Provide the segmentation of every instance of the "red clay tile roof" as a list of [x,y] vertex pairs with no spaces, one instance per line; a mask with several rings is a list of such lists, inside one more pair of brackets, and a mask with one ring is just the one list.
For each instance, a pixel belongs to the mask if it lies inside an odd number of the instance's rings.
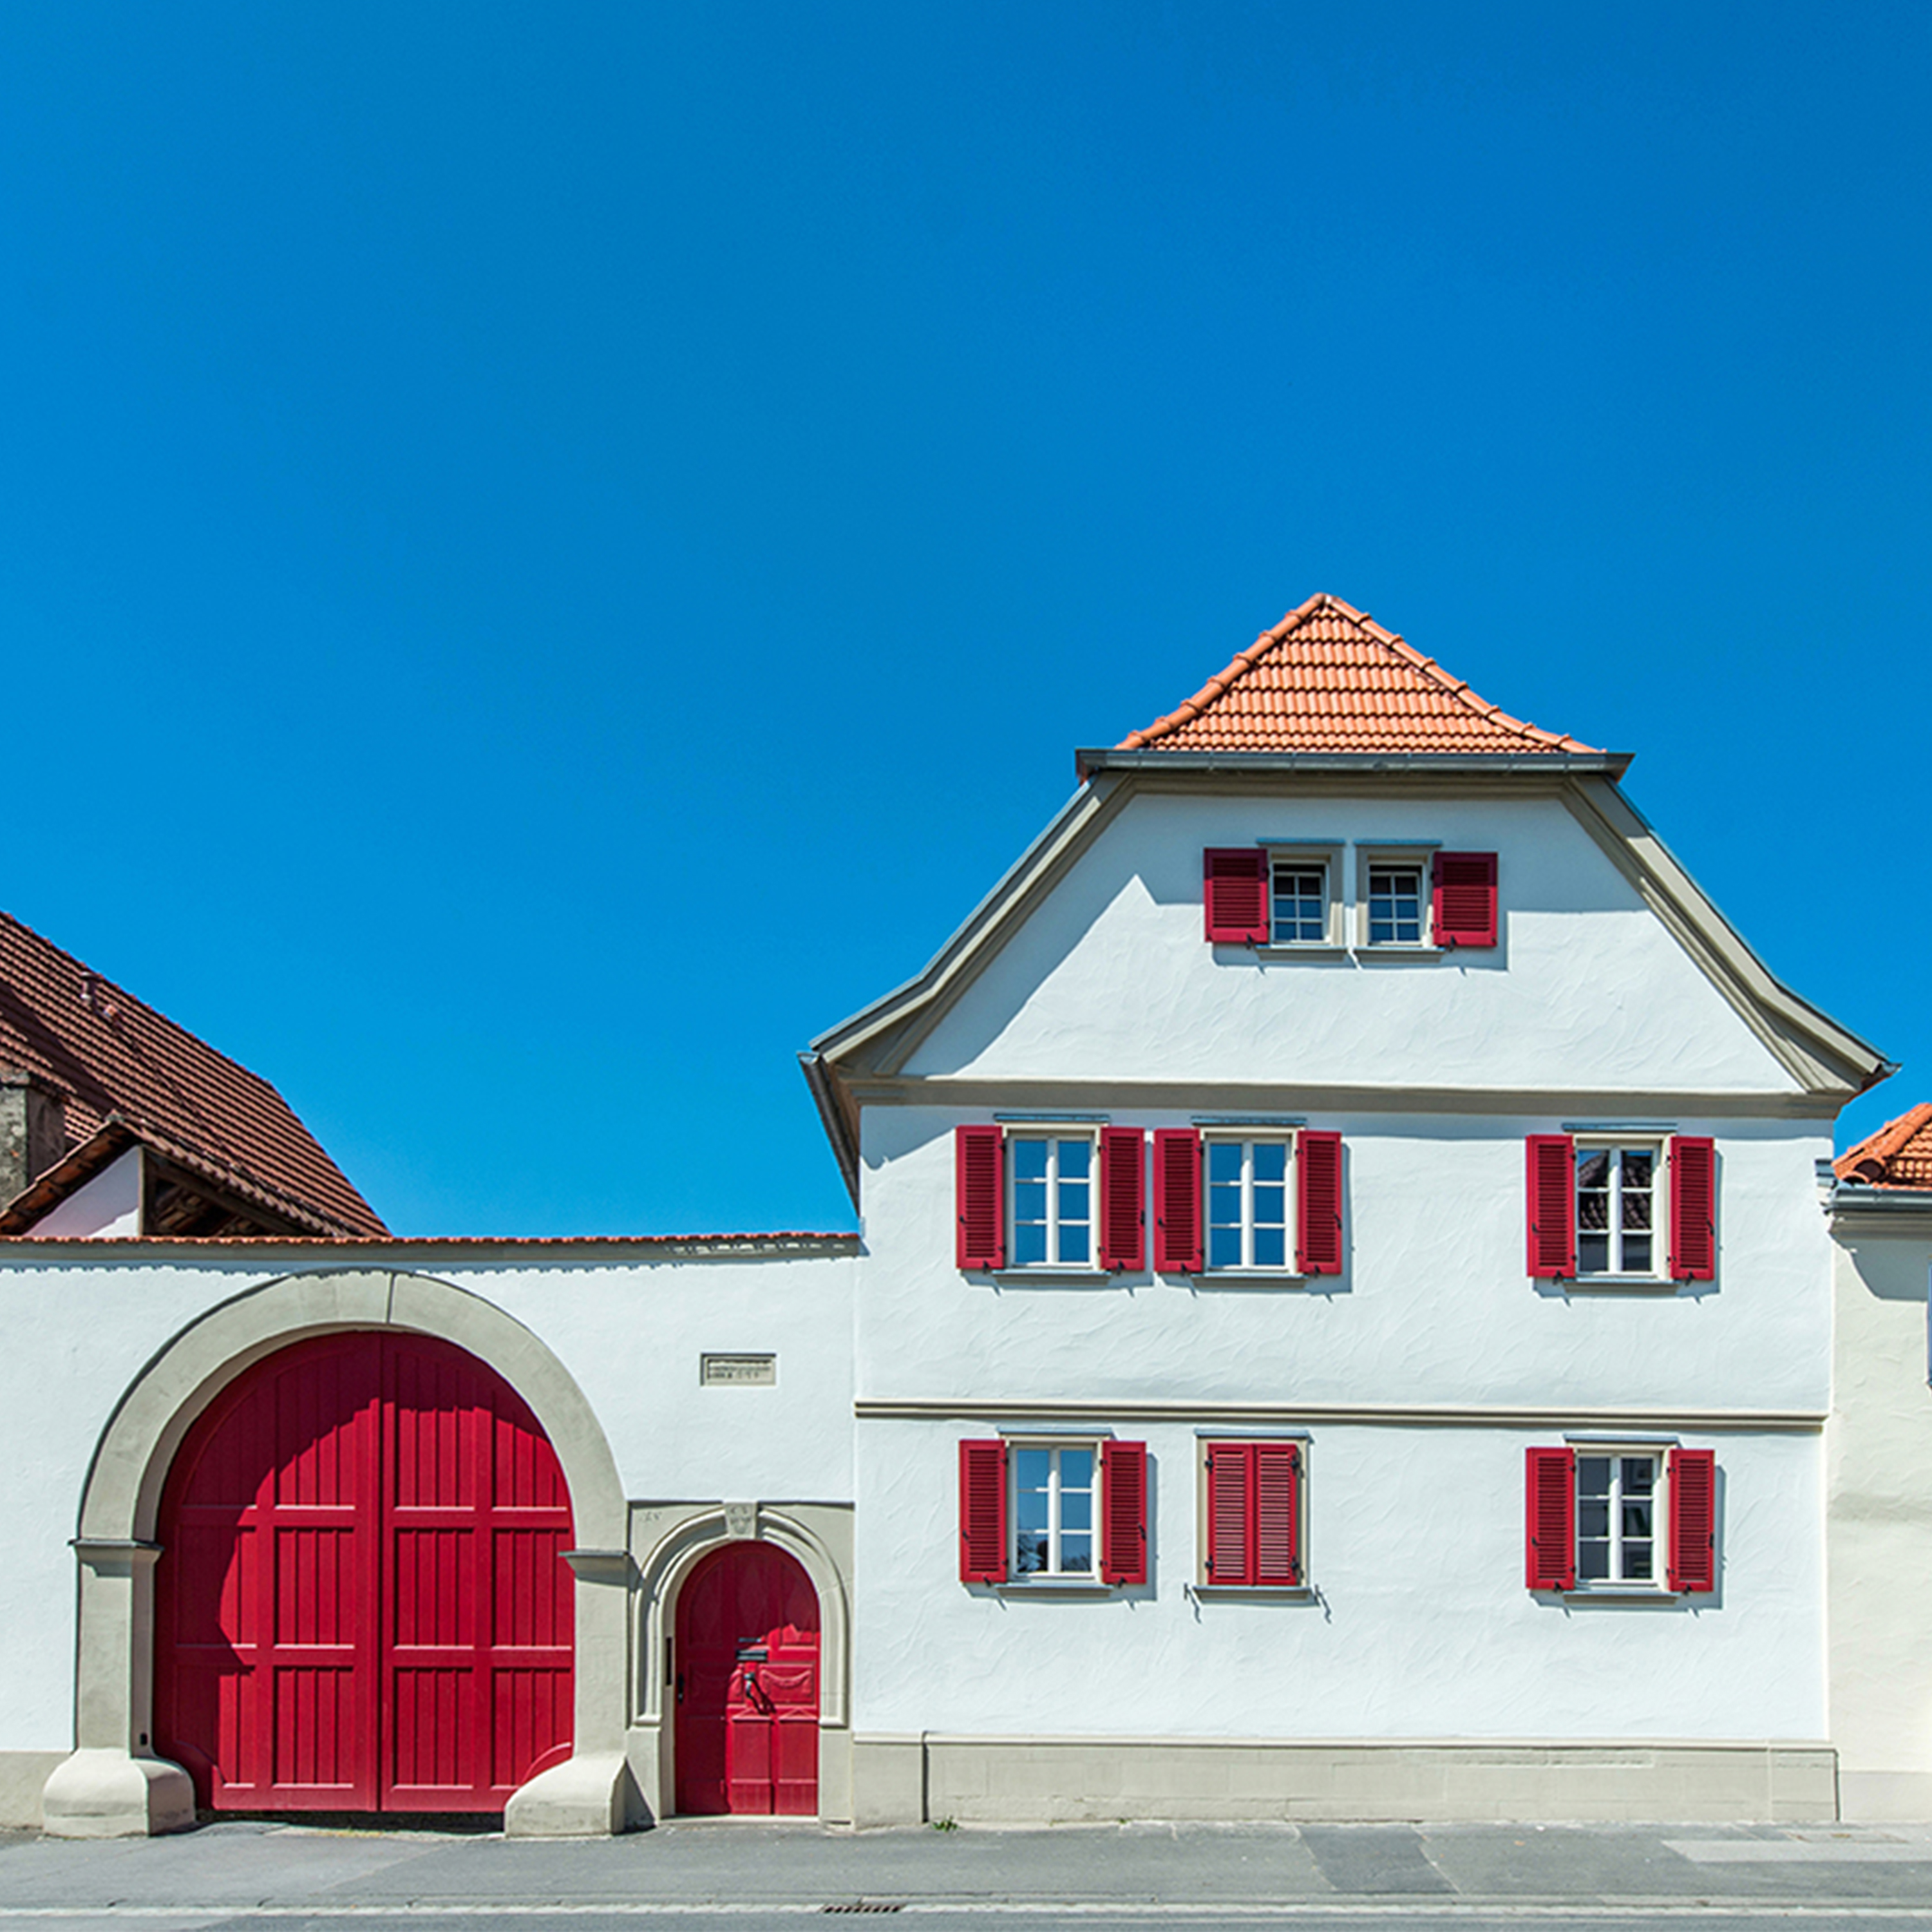
[[114,1118],[160,1150],[322,1235],[385,1236],[388,1230],[272,1087],[7,915],[0,913],[0,1066],[28,1072],[62,1097],[68,1150],[92,1139]]
[[1840,1180],[1876,1186],[1912,1189],[1932,1189],[1932,1102],[1918,1105],[1856,1145],[1834,1162],[1834,1172]]
[[1495,753],[1594,753],[1598,748],[1522,722],[1495,707],[1398,637],[1339,598],[1319,593],[1287,615],[1178,710],[1125,739],[1118,748],[1246,752]]

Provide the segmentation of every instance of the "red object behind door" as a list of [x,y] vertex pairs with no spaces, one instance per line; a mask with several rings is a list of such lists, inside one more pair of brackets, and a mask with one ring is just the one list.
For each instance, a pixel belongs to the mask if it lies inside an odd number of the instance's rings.
[[500,1811],[516,1785],[568,1753],[572,1726],[573,1635],[570,1502],[554,1450],[524,1403],[491,1370],[451,1345],[424,1336],[358,1333],[320,1337],[274,1354],[225,1390],[197,1420],[174,1461],[162,1503],[156,1588],[156,1748],[190,1770],[201,1804],[220,1810]]
[[795,1558],[767,1543],[730,1544],[698,1564],[680,1594],[673,1663],[676,1700],[676,1809],[682,1814],[814,1815],[818,1809],[820,1636],[818,1600],[808,1576]]

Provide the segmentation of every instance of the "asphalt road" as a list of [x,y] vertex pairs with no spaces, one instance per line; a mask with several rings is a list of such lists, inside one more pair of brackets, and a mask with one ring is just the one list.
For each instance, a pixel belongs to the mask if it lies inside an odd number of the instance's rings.
[[1586,1932],[1682,1931],[1686,1920],[1719,1932],[1796,1918],[1808,1932],[1870,1932],[1887,1924],[1932,1932],[1932,1826],[1136,1826],[840,1833],[802,1824],[682,1823],[615,1840],[509,1843],[495,1835],[302,1828],[229,1821],[172,1839],[79,1844],[16,1836],[0,1839],[0,1932],[188,1932],[252,1924],[281,1932],[474,1932],[479,1919],[503,1920],[521,1932],[642,1932],[655,1920],[701,1932],[799,1932],[801,1918],[916,1918],[922,1932],[1146,1932],[1158,1924],[1200,1932],[1253,1932],[1270,1923],[1304,1932],[1364,1932],[1373,1924],[1415,1932],[1560,1924]]

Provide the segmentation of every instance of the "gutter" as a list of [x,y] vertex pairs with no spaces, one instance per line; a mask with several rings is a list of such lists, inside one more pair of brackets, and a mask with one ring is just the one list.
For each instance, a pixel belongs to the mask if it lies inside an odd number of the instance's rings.
[[1835,1187],[1826,1206],[1834,1220],[1854,1214],[1900,1220],[1924,1219],[1932,1221],[1932,1189],[1906,1189],[1840,1181]]
[[1260,777],[1277,774],[1331,775],[1387,773],[1433,776],[1600,776],[1620,781],[1635,754],[1612,752],[1460,753],[1184,752],[1089,748],[1076,750],[1076,771],[1082,782],[1096,772],[1109,770],[1159,771]]

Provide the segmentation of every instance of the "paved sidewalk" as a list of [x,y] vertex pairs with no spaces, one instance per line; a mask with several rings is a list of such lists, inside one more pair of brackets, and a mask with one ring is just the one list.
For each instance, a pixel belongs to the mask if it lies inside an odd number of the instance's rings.
[[674,1823],[616,1840],[509,1841],[493,1834],[366,1831],[230,1822],[171,1838],[79,1843],[21,1836],[0,1838],[0,1919],[134,1911],[190,1926],[268,1912],[328,1920],[402,1912],[518,1914],[552,1909],[642,1915],[743,1907],[749,1915],[872,1904],[916,1911],[1084,1909],[1180,1918],[1373,1904],[1390,1907],[1611,1907],[1883,1908],[1932,1918],[1932,1826],[1120,1826],[1022,1830],[910,1828],[854,1834],[802,1823],[723,1822]]

